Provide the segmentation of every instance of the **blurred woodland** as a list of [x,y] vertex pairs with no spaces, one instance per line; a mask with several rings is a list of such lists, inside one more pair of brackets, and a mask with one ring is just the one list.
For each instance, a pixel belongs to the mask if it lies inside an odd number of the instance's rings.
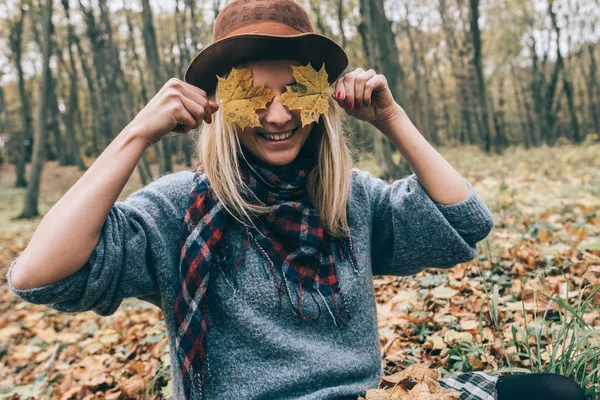
[[[513,144],[528,147],[554,144],[560,140],[581,143],[589,133],[600,133],[599,33],[600,0],[507,0],[498,2],[486,0],[302,0],[313,19],[315,30],[337,40],[351,56],[348,71],[358,67],[372,68],[386,76],[396,98],[432,145],[477,145],[487,153],[500,153]],[[213,21],[226,0],[174,0],[169,2],[114,0],[4,0],[0,6],[0,162],[13,164],[16,169],[15,187],[28,187],[21,217],[38,216],[37,205],[41,173],[46,161],[57,160],[62,166],[75,165],[82,171],[134,117],[171,76],[181,79],[194,54],[211,42]],[[138,173],[143,184],[153,179],[149,164],[158,163],[160,174],[173,170],[173,163],[192,165],[193,150],[191,135],[174,135],[154,144],[139,162]],[[381,178],[390,180],[410,172],[391,142],[367,126],[349,120],[354,146],[371,150],[379,162]],[[31,163],[30,176],[26,176],[26,164]]]

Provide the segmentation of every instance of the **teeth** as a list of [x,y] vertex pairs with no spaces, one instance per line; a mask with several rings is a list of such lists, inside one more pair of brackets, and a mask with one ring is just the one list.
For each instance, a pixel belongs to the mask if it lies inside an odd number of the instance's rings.
[[292,136],[292,132],[290,131],[287,132],[283,134],[272,135],[274,134],[272,134],[260,133],[260,135],[268,139],[277,141],[284,140]]

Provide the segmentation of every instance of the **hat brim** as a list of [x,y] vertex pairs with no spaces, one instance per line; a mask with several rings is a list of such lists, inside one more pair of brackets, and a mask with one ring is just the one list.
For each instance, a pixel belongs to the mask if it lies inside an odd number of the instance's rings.
[[193,59],[185,72],[184,81],[203,89],[209,96],[214,93],[217,83],[217,75],[221,75],[227,72],[234,66],[253,61],[264,59],[294,59],[304,64],[310,62],[315,69],[319,69],[324,62],[328,76],[329,83],[333,83],[342,73],[348,65],[348,58],[344,50],[334,41],[325,36],[315,33],[305,33],[300,35],[290,36],[283,36],[248,34],[232,36],[213,43],[202,50]]

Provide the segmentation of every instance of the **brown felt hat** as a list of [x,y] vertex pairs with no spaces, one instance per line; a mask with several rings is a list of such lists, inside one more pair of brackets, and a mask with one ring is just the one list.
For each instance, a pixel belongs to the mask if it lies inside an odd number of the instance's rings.
[[213,35],[213,43],[199,52],[190,63],[184,75],[184,81],[203,89],[209,95],[213,93],[217,84],[217,76],[226,73],[234,66],[261,59],[294,59],[303,64],[310,62],[317,71],[324,64],[331,84],[342,74],[348,64],[348,58],[344,50],[334,41],[323,35],[314,32],[309,16],[303,7],[295,0],[233,0],[219,14],[214,24]]

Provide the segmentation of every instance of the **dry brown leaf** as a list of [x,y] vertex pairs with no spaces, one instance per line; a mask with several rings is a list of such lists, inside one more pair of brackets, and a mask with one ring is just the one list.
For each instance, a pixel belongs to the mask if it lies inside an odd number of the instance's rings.
[[470,355],[468,358],[469,363],[473,369],[474,370],[480,370],[484,368],[484,363],[475,355]]
[[146,385],[144,380],[140,375],[136,375],[128,379],[122,378],[120,382],[119,387],[126,395],[134,398],[138,398],[144,395]]
[[380,381],[380,389],[385,389],[390,399],[407,400],[455,400],[460,397],[460,393],[450,389],[443,388],[438,381],[439,374],[437,369],[430,369],[428,365],[424,364],[415,364],[403,370],[391,375],[382,377]]
[[380,389],[368,389],[365,391],[366,395],[366,400],[388,400],[389,396],[389,394],[386,390]]
[[438,379],[438,370],[430,369],[428,365],[424,364],[414,364],[409,367],[394,374],[388,376],[384,376],[381,378],[382,382],[394,385],[399,384],[403,382],[422,382],[425,376],[431,377],[434,379]]
[[427,337],[426,342],[431,344],[431,349],[436,350],[442,350],[446,348],[447,348],[447,346],[442,337],[433,335],[435,336],[431,336]]

